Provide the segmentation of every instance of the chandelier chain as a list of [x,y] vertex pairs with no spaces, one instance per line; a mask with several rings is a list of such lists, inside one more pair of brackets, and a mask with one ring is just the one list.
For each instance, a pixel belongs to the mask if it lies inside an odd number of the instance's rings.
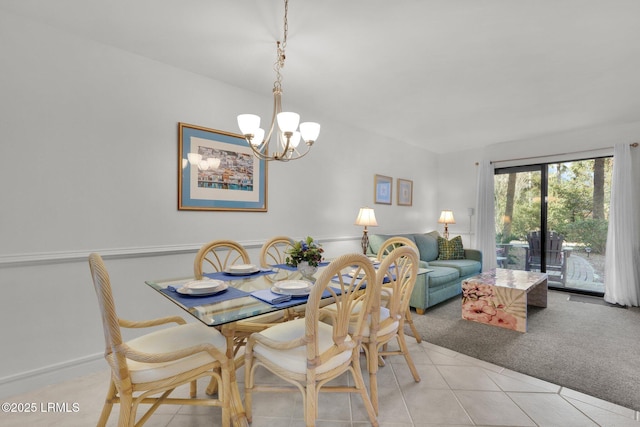
[[284,67],[284,63],[286,58],[285,51],[287,42],[288,30],[288,0],[285,0],[284,27],[284,35],[282,41],[277,41],[277,59],[274,65],[274,69],[276,72],[276,79],[274,83],[274,92],[282,93],[282,78],[280,70]]

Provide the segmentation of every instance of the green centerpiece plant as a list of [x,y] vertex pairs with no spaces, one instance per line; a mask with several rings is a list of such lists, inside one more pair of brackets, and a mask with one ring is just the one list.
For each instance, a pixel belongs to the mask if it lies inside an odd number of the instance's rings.
[[293,267],[296,267],[300,264],[305,262],[312,267],[317,267],[322,260],[324,250],[319,243],[316,242],[312,237],[308,236],[305,240],[301,240],[294,243],[293,247],[287,250],[286,264]]

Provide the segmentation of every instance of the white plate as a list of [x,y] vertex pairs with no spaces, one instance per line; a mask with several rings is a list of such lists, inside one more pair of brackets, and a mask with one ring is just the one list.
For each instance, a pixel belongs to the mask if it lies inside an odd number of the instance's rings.
[[238,273],[246,273],[251,272],[256,270],[257,266],[252,264],[236,264],[228,267],[227,270],[231,272]]
[[190,290],[191,294],[208,293],[213,291],[224,284],[224,282],[219,280],[207,279],[200,280],[195,280],[184,284],[181,288]]
[[279,295],[288,295],[292,297],[293,298],[297,298],[306,297],[310,294],[311,290],[310,286],[307,290],[306,290],[302,292],[293,292],[280,289],[275,286],[274,285],[271,289],[271,293],[272,292]]
[[224,272],[226,274],[238,276],[241,276],[254,274],[260,271],[260,268],[253,266],[254,267],[250,270],[242,270],[244,271],[232,270],[231,268],[227,268]]
[[304,280],[283,280],[275,283],[274,287],[284,292],[287,292],[293,294],[298,293],[296,294],[308,293],[310,290],[312,285],[311,282]]
[[199,291],[195,292],[189,288],[182,287],[176,290],[177,293],[184,295],[196,297],[207,296],[213,295],[225,291],[228,287],[227,283],[222,282],[222,285],[219,286],[206,292]]

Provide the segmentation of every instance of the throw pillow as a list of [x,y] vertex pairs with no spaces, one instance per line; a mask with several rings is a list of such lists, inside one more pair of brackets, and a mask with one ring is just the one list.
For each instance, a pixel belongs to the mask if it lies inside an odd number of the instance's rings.
[[461,236],[457,236],[452,239],[448,240],[442,237],[438,237],[438,252],[439,250],[438,260],[451,260],[464,259],[464,251]]

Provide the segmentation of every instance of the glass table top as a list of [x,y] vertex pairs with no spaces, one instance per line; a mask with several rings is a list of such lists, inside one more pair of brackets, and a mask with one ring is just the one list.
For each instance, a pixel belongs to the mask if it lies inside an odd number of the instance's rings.
[[[168,291],[169,287],[179,288],[186,283],[194,280],[194,276],[163,280],[149,280],[145,283],[204,323],[210,326],[216,326],[249,318],[263,314],[282,310],[282,308],[260,300],[252,296],[251,292],[272,288],[275,282],[283,280],[300,280],[303,276],[296,270],[281,269],[275,268],[270,272],[266,273],[260,272],[254,275],[236,276],[231,275],[225,276],[224,281],[229,287],[241,292],[233,292],[233,298],[226,299],[232,295],[223,296],[232,289],[220,294],[220,298],[212,297],[199,297],[195,296],[185,297],[173,292]],[[307,298],[291,298],[289,307],[303,305],[307,302]],[[220,280],[220,273],[215,273],[215,278]],[[322,268],[316,274],[316,278]],[[199,301],[203,301],[200,305]]]

